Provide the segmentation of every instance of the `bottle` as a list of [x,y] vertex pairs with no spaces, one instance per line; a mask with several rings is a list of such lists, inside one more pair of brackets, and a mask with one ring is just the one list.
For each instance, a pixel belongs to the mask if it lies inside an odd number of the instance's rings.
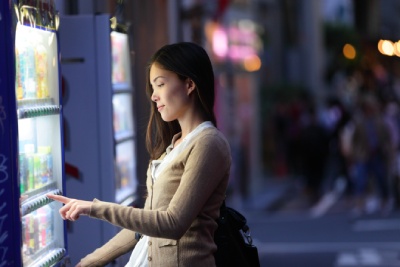
[[52,162],[51,147],[49,146],[39,146],[38,149],[38,153],[40,156],[41,176],[41,183],[44,185],[48,183],[52,180]]
[[22,194],[27,191],[27,172],[28,172],[27,168],[27,164],[26,160],[25,153],[19,153],[19,168],[20,186],[20,193]]
[[24,216],[24,225],[25,233],[24,238],[25,248],[25,254],[28,255],[32,254],[31,250],[30,241],[31,237],[30,239],[31,232],[30,230],[31,224],[30,220],[31,222],[32,215],[30,214],[28,214]]
[[34,188],[37,189],[42,187],[43,186],[42,181],[42,174],[43,170],[41,164],[41,156],[39,153],[35,153],[33,156],[34,168]]
[[30,215],[25,215],[27,216],[22,217],[21,223],[22,231],[21,230],[22,236],[22,253],[24,257],[27,253],[28,255],[28,241],[26,240],[29,240],[29,233],[27,225],[27,219],[29,216]]
[[34,212],[29,216],[27,216],[27,225],[29,234],[28,245],[28,250],[30,255],[31,255],[35,254],[38,248],[38,224],[37,219],[36,212]]
[[35,51],[35,64],[36,72],[37,90],[36,92],[37,98],[45,98],[49,97],[48,83],[47,74],[48,76],[47,61],[47,51],[43,45],[41,44],[40,44],[36,46]]
[[23,88],[22,79],[22,75],[20,65],[20,52],[18,47],[16,46],[15,50],[16,60],[16,83],[15,81],[16,89],[16,95],[18,100],[24,99],[25,97],[25,92]]
[[20,73],[20,77],[24,94],[26,98],[36,98],[36,77],[35,64],[34,51],[32,47],[26,45],[22,45],[19,49],[19,60],[18,64]]
[[26,144],[24,148],[24,150],[26,154],[27,175],[27,191],[35,189],[34,169],[34,145],[32,144]]
[[39,246],[40,248],[44,248],[50,244],[53,238],[52,227],[53,218],[52,217],[52,210],[49,205],[47,205],[37,210],[38,215],[39,229]]
[[47,245],[53,242],[54,240],[54,212],[51,206],[47,205],[46,207],[45,205],[46,223],[47,221],[46,234],[46,243]]

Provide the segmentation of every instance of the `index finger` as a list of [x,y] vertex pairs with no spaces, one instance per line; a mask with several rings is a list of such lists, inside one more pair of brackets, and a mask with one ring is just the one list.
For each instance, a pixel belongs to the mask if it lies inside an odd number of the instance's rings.
[[67,204],[70,200],[70,198],[59,195],[49,194],[45,195],[49,198],[62,203],[65,204]]

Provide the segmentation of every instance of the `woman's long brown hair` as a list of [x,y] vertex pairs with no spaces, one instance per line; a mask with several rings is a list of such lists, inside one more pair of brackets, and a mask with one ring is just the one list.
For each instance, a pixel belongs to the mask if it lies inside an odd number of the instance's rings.
[[170,144],[173,136],[181,131],[178,121],[167,122],[163,121],[155,103],[151,101],[151,96],[153,91],[150,81],[150,68],[155,62],[160,67],[176,73],[181,80],[189,78],[194,81],[196,88],[196,101],[197,105],[201,110],[206,120],[210,121],[217,127],[214,111],[215,92],[214,91],[214,75],[211,62],[205,50],[200,46],[196,44],[188,42],[183,42],[164,46],[157,51],[151,58],[147,67],[146,82],[146,93],[151,104],[150,113],[150,117],[147,128],[146,137],[146,146],[151,160],[159,158]]

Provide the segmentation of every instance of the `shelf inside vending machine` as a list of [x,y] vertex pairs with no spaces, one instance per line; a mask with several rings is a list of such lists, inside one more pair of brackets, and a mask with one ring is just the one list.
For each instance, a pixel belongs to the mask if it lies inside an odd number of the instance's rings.
[[58,59],[57,36],[55,32],[51,30],[46,30],[38,28],[33,25],[27,26],[17,22],[15,41],[16,82],[15,87],[18,107],[21,108],[59,104],[59,78]]
[[133,139],[131,139],[116,145],[116,174],[115,178],[116,192],[116,200],[119,204],[124,201],[128,198],[134,195],[136,192],[137,181],[136,176],[136,160],[134,150],[135,152],[135,143]]
[[52,105],[48,104],[50,105],[37,106],[39,105],[33,106],[31,106],[23,108],[18,108],[18,117],[19,119],[32,118],[42,116],[52,115],[56,115],[60,114],[61,107],[57,105]]
[[32,194],[27,194],[21,195],[21,215],[23,216],[43,207],[44,206],[53,201],[47,197],[46,194],[62,195],[62,191],[58,189],[53,190],[49,189],[53,187],[50,183],[49,187],[46,187],[30,192]]
[[[58,211],[62,206],[61,204],[50,199],[44,194],[42,194],[26,201],[21,207],[22,241],[22,248],[23,266],[41,266],[39,267],[51,266],[65,256],[66,252],[64,245],[64,236],[59,233],[63,233],[63,225],[61,217],[58,215]],[[48,193],[61,195],[61,191],[56,190],[46,192]]]
[[133,137],[135,130],[133,120],[132,96],[131,93],[120,93],[114,94],[112,99],[113,105],[113,123],[115,139],[117,143],[119,143],[126,139]]
[[130,70],[131,68],[130,63],[130,58],[131,54],[129,49],[129,45],[128,34],[122,33],[116,31],[112,31],[111,34],[112,59],[112,81],[114,89],[119,90],[125,90],[130,89],[131,83],[131,75]]

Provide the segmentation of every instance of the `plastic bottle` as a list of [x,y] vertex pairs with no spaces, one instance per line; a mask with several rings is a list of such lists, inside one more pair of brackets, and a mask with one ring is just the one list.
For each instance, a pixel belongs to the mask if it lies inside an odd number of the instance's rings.
[[18,100],[24,99],[25,97],[25,93],[22,82],[22,75],[20,65],[20,52],[18,47],[17,46],[15,50],[16,58],[16,83],[15,81],[16,89],[16,95]]
[[46,205],[37,211],[38,215],[39,227],[39,246],[40,248],[44,248],[50,244],[53,238],[52,227],[53,221],[52,214],[52,210],[50,206]]
[[19,61],[18,63],[21,81],[24,94],[26,98],[36,98],[36,81],[35,60],[34,51],[33,47],[25,45],[21,45],[19,49],[18,57]]
[[51,147],[49,146],[39,146],[38,148],[38,152],[40,156],[41,176],[41,183],[44,185],[48,183],[52,180],[52,162]]
[[36,46],[35,51],[35,63],[36,73],[37,89],[36,94],[38,98],[45,98],[49,97],[48,83],[48,79],[47,77],[48,73],[47,64],[47,51],[43,45],[41,44],[40,44]]
[[27,191],[35,189],[34,164],[34,145],[32,144],[26,144],[24,148],[26,154],[27,172]]
[[20,193],[23,194],[26,190],[27,192],[27,164],[26,160],[25,153],[19,153],[19,168],[20,186]]

